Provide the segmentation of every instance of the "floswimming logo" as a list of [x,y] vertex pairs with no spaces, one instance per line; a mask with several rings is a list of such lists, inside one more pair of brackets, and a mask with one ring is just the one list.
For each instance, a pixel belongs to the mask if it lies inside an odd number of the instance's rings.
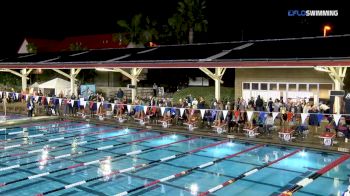
[[338,16],[339,14],[338,10],[288,10],[288,16],[298,16],[302,17],[317,16]]

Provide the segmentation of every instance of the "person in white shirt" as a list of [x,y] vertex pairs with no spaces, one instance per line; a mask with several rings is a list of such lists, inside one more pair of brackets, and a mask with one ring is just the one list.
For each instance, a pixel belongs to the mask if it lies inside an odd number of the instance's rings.
[[329,113],[329,111],[330,107],[327,105],[323,103],[321,104],[320,104],[319,108],[321,111],[321,112],[325,113]]
[[192,107],[193,109],[197,109],[198,102],[195,97],[194,100],[192,102]]
[[272,114],[273,113],[269,113],[267,116],[266,120],[265,121],[265,129],[268,133],[269,135],[271,132],[272,127],[273,129],[274,124],[274,120]]

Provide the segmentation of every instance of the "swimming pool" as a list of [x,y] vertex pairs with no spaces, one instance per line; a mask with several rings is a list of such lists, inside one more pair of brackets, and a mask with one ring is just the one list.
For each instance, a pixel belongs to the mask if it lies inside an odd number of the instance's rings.
[[[306,186],[301,188],[295,195],[337,195],[346,190],[349,183],[350,159],[341,154],[323,152],[242,142],[238,141],[220,140],[158,132],[154,130],[139,130],[67,121],[54,121],[0,129],[0,195],[152,195],[173,195],[177,196],[198,195],[277,195],[294,186],[321,169],[328,166],[329,170]],[[334,162],[340,158],[345,159],[336,166]]]
[[7,113],[5,117],[4,113],[0,112],[0,123],[5,121],[6,120],[22,119],[27,117],[24,115],[19,114]]

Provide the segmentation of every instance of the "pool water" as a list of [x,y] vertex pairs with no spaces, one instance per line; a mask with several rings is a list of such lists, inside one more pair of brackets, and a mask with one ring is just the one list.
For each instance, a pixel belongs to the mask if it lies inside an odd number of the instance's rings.
[[27,116],[19,114],[17,114],[7,113],[5,117],[4,113],[0,112],[0,123],[5,121],[8,120],[22,119],[27,117]]
[[[248,171],[294,152],[297,148],[282,147],[234,141],[210,139],[169,133],[162,133],[155,130],[138,130],[134,129],[65,121],[46,122],[0,129],[0,195],[122,195],[128,193],[128,195],[167,195],[176,196],[197,195],[219,185]],[[309,176],[339,158],[343,154],[321,152],[306,149],[298,152],[216,191],[210,195],[277,195],[291,187],[304,178]],[[343,162],[298,191],[293,195],[340,195],[349,186],[350,164],[350,158]]]

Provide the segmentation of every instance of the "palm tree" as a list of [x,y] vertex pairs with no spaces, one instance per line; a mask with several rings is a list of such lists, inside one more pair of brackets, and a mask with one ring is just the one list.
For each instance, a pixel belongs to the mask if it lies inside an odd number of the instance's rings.
[[126,38],[129,38],[130,42],[134,43],[138,43],[139,41],[138,37],[141,31],[141,25],[140,27],[141,22],[142,14],[138,14],[133,16],[131,22],[129,23],[125,20],[118,20],[117,23],[118,25],[129,33],[128,37]]
[[188,35],[188,41],[189,43],[193,43],[194,35],[195,32],[206,32],[207,30],[208,21],[206,19],[206,15],[205,17],[204,10],[206,9],[205,0],[183,0],[183,2],[179,2],[178,4],[177,13],[174,14],[168,21],[169,25],[176,31],[182,31]]
[[186,37],[185,33],[186,31],[184,28],[183,24],[184,22],[182,17],[178,14],[174,14],[171,18],[168,19],[168,24],[170,25],[166,28],[167,34],[170,37],[174,37],[176,40],[177,44],[181,44]]
[[153,41],[157,41],[159,38],[159,34],[157,28],[156,30],[157,22],[154,20],[152,20],[147,16],[145,20],[145,26],[143,30],[142,28],[141,36],[141,40],[143,43],[147,43]]
[[28,53],[32,53],[36,54],[38,49],[36,45],[35,44],[30,42],[30,44],[29,42],[26,46],[26,50],[27,48]]
[[83,51],[89,49],[85,47],[83,47],[81,42],[74,42],[76,43],[71,43],[69,46],[69,50],[72,51]]
[[118,20],[117,22],[118,26],[124,29],[127,33],[123,34],[119,33],[114,35],[113,38],[114,40],[118,40],[119,42],[124,43],[126,42],[137,46],[142,45],[148,42],[153,41],[158,39],[158,32],[156,29],[157,22],[150,20],[148,16],[144,21],[141,13],[133,16],[130,23],[129,23],[125,20]]

